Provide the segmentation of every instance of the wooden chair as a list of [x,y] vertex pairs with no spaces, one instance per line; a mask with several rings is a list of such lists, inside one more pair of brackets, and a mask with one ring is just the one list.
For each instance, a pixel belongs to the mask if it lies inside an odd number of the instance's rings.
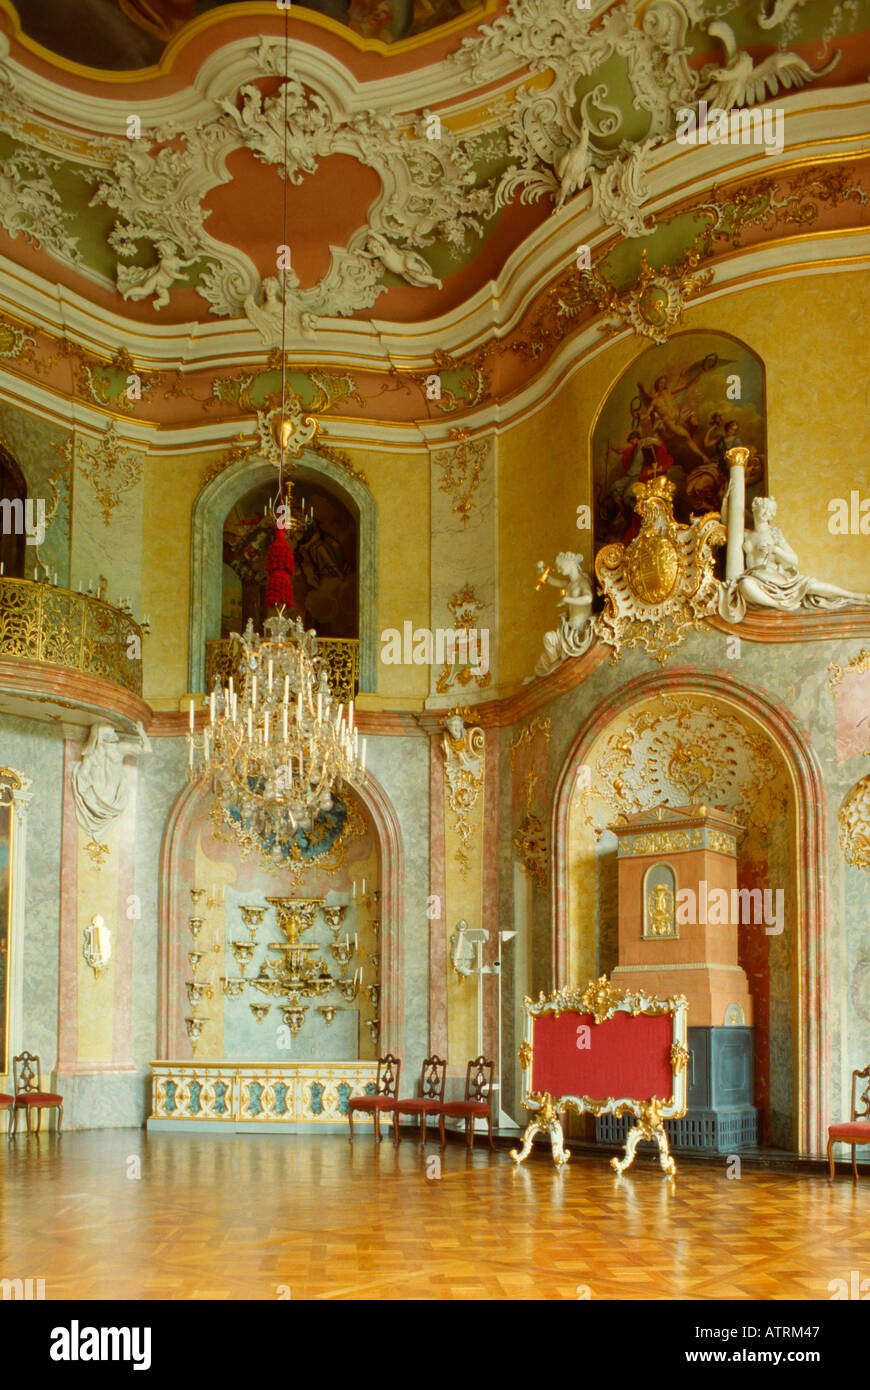
[[494,1149],[492,1134],[492,1090],[494,1063],[481,1055],[467,1064],[465,1095],[464,1101],[443,1103],[438,1108],[441,1144],[442,1148],[446,1143],[444,1123],[445,1117],[465,1118],[466,1144],[473,1149],[474,1133],[474,1122],[476,1118],[487,1118],[490,1149]]
[[[851,1107],[851,1118],[849,1122],[829,1126],[827,1152],[831,1179],[835,1174],[834,1145],[838,1142],[851,1145],[853,1181],[858,1182],[858,1174],[856,1158],[856,1147],[861,1144],[870,1144],[870,1064],[862,1070],[854,1070],[852,1076]],[[858,1090],[859,1079],[867,1082],[859,1097]]]
[[373,1115],[375,1136],[380,1141],[380,1114],[393,1110],[397,1101],[401,1061],[390,1053],[378,1060],[376,1094],[352,1098],[348,1106],[348,1116],[350,1128],[350,1138],[353,1139],[353,1116],[355,1111]]
[[61,1131],[63,1108],[63,1097],[59,1094],[43,1091],[41,1083],[41,1069],[39,1057],[26,1051],[13,1058],[13,1074],[15,1093],[15,1114],[13,1118],[13,1133],[17,1120],[18,1109],[24,1109],[27,1119],[27,1131],[31,1133],[31,1115],[35,1111],[37,1117],[36,1134],[40,1131],[42,1109],[57,1107],[58,1112],[57,1133]]
[[14,1097],[5,1093],[0,1093],[0,1111],[9,1110],[8,1133],[10,1139],[14,1133],[15,1120]]
[[447,1062],[436,1055],[425,1059],[422,1069],[421,1082],[421,1095],[417,1097],[397,1100],[393,1113],[394,1141],[400,1143],[399,1120],[401,1115],[419,1116],[420,1120],[420,1141],[425,1143],[427,1119],[430,1114],[438,1114],[443,1101],[446,1078]]

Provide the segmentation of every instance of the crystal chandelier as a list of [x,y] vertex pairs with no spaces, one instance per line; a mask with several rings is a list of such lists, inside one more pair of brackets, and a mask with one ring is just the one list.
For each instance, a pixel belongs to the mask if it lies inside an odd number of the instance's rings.
[[304,629],[300,620],[287,617],[282,610],[264,623],[265,638],[255,633],[250,620],[243,635],[231,635],[241,687],[237,691],[232,675],[225,687],[214,689],[209,698],[209,719],[200,738],[195,731],[193,701],[190,705],[188,776],[193,781],[211,780],[220,814],[246,846],[252,831],[265,853],[279,859],[299,831],[309,831],[319,816],[332,809],[335,789],[340,780],[360,786],[365,780],[366,742],[354,727],[354,706],[337,703],[329,687],[325,662],[318,656],[316,632]]

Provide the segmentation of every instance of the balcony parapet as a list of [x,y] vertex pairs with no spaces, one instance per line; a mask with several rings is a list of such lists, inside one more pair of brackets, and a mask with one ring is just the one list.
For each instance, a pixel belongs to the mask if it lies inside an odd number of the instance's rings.
[[46,582],[0,576],[0,662],[39,663],[109,682],[139,697],[142,692],[142,641],[147,628],[137,624],[130,613],[93,596],[54,586]]

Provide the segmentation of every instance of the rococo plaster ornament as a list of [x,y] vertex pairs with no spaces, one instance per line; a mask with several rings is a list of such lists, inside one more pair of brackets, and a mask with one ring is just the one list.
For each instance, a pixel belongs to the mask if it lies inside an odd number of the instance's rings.
[[[723,62],[692,68],[689,30],[706,22],[701,0],[625,0],[602,13],[602,3],[586,9],[560,0],[513,0],[506,14],[463,41],[451,61],[479,86],[520,70],[530,74],[503,103],[508,119],[495,129],[459,135],[432,113],[355,108],[318,69],[288,82],[286,132],[283,89],[265,96],[256,82],[284,75],[284,42],[268,35],[220,50],[197,81],[199,119],[155,125],[136,138],[77,136],[37,115],[23,95],[24,85],[6,59],[9,43],[0,39],[0,128],[17,143],[0,170],[0,223],[11,236],[23,235],[69,265],[80,266],[83,257],[71,227],[78,212],[66,210],[51,175],[62,166],[91,186],[90,206],[110,209],[116,215],[108,237],[119,294],[164,308],[174,288],[194,288],[218,317],[249,320],[265,344],[274,346],[282,306],[275,275],[262,277],[246,253],[208,233],[206,198],[229,178],[227,159],[243,148],[296,184],[316,173],[325,157],[342,153],[377,173],[381,187],[367,218],[343,247],[332,245],[330,267],[318,284],[302,289],[294,272],[288,271],[287,312],[292,340],[307,338],[323,316],[347,316],[374,306],[389,272],[416,286],[441,285],[423,253],[437,243],[467,253],[498,211],[518,194],[523,202],[550,196],[558,212],[589,184],[594,211],[625,237],[646,237],[657,224],[640,210],[648,197],[645,174],[656,147],[674,137],[678,112],[705,102],[730,107],[752,105],[785,88],[798,88],[829,71],[840,55],[821,70],[785,49],[757,64],[737,48],[733,32],[721,19],[707,24],[707,32],[723,49]],[[785,19],[802,0],[778,0],[765,20]],[[501,171],[488,177],[476,167],[487,153]],[[637,136],[638,112],[645,118],[645,130]],[[144,252],[151,264],[133,265]]]
[[[649,195],[642,176],[651,149],[675,136],[678,111],[700,105],[738,107],[755,104],[782,89],[802,86],[829,71],[839,58],[839,52],[825,69],[814,70],[803,58],[784,50],[755,65],[750,55],[738,51],[732,30],[722,20],[707,24],[709,36],[722,44],[725,62],[695,69],[689,65],[689,29],[705,23],[703,0],[657,0],[645,7],[637,0],[626,0],[601,15],[602,5],[564,5],[558,0],[513,0],[506,14],[464,41],[452,60],[463,67],[470,82],[481,84],[503,75],[511,65],[551,78],[545,89],[530,81],[519,87],[508,122],[508,149],[513,162],[497,182],[496,206],[504,206],[519,189],[523,201],[533,201],[551,193],[557,211],[589,182],[594,210],[625,237],[647,236],[656,224],[638,211]],[[594,75],[613,59],[622,60],[616,76],[592,85],[577,103],[577,81]],[[636,126],[638,110],[646,114],[649,122],[641,140],[625,138],[630,124]],[[624,72],[633,100],[625,103],[617,89]]]
[[457,706],[443,718],[442,746],[449,805],[455,817],[454,827],[461,843],[455,857],[463,873],[468,872],[469,862],[466,851],[474,830],[467,816],[477,804],[484,782],[484,758],[485,740],[482,728],[465,725],[471,713],[465,708]]
[[595,558],[595,572],[606,600],[604,610],[595,620],[597,635],[612,646],[614,661],[622,649],[640,644],[663,665],[691,628],[699,629],[702,619],[714,614],[720,586],[714,575],[713,547],[724,543],[727,535],[718,515],[711,513],[695,518],[691,525],[682,525],[673,518],[674,483],[665,477],[656,477],[648,482],[635,484],[636,509],[641,517],[641,532],[628,545],[612,544],[602,547]]

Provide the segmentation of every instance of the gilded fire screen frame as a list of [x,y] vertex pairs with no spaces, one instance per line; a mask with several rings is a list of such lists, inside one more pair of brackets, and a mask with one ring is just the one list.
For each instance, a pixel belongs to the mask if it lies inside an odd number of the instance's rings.
[[[536,1002],[526,995],[523,1002],[525,1018],[524,1037],[518,1053],[523,1073],[523,1105],[533,1116],[523,1135],[522,1150],[511,1149],[511,1157],[518,1165],[529,1155],[535,1134],[542,1132],[549,1134],[554,1162],[559,1169],[570,1160],[558,1114],[568,1108],[595,1116],[633,1114],[636,1122],[627,1135],[624,1159],[611,1158],[611,1167],[618,1173],[624,1172],[633,1161],[638,1143],[644,1139],[658,1143],[660,1168],[669,1176],[675,1175],[676,1169],[662,1121],[683,1117],[687,1108],[687,1000],[682,994],[665,999],[619,989],[602,976],[583,987],[558,990],[545,997],[542,991]],[[590,1015],[598,1025],[620,1011],[635,1016],[671,1015],[672,1025],[670,1060],[672,1075],[672,1095],[666,1100],[653,1096],[644,1100],[626,1096],[597,1099],[589,1096],[565,1095],[555,1098],[549,1093],[531,1091],[535,1019],[549,1013],[558,1018],[564,1011]]]

